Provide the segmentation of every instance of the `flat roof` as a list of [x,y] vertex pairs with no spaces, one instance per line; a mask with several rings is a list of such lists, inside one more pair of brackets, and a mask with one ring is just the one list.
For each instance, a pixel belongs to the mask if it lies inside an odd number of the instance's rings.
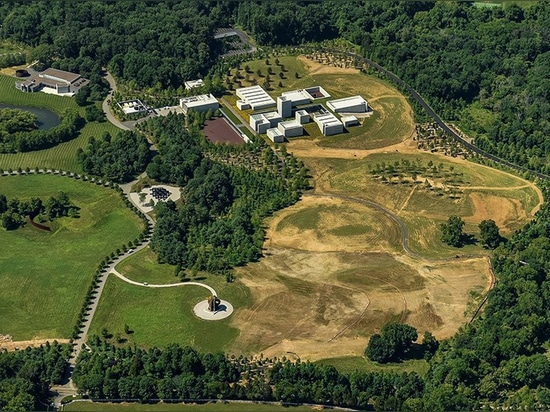
[[362,97],[358,95],[354,96],[352,96],[344,98],[328,101],[327,104],[328,105],[334,108],[335,110],[340,109],[344,109],[347,107],[353,106],[361,104],[367,104],[367,101]]
[[281,117],[278,112],[274,111],[270,112],[268,112],[261,114],[267,119],[280,119]]
[[192,107],[204,105],[205,104],[218,103],[217,99],[211,94],[204,94],[206,95],[201,95],[182,98],[180,100],[180,105],[184,105],[188,107]]
[[237,96],[241,98],[244,102],[249,104],[253,109],[260,105],[275,105],[276,103],[262,87],[258,85],[252,86],[241,88],[236,89]]
[[279,126],[285,129],[301,128],[303,127],[298,121],[294,120],[290,120],[288,121],[287,121],[279,123]]
[[58,69],[53,68],[49,68],[39,74],[39,77],[44,77],[53,79],[61,81],[70,84],[74,82],[81,77],[81,75],[70,72]]
[[290,91],[282,93],[282,96],[293,101],[310,100],[311,102],[312,97],[308,92],[302,89],[298,90]]
[[314,118],[315,122],[321,127],[325,124],[330,126],[333,125],[343,125],[341,121],[334,115],[331,113],[327,113],[323,114],[317,115]]
[[193,88],[200,87],[204,85],[203,79],[197,79],[195,80],[185,81],[184,84],[186,89],[188,90]]
[[301,116],[310,114],[307,111],[302,109],[302,110],[295,111],[297,112],[295,113]]
[[342,122],[351,121],[358,121],[357,117],[353,115],[346,115],[341,117]]

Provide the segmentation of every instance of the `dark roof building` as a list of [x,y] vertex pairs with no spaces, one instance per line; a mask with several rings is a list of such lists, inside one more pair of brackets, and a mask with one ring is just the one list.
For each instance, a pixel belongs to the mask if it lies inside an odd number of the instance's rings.
[[47,88],[56,94],[68,94],[73,95],[77,93],[79,89],[88,84],[89,80],[83,78],[78,74],[72,73],[67,71],[51,68],[49,68],[37,75],[35,75],[24,81],[15,81],[16,88],[24,92],[35,92]]

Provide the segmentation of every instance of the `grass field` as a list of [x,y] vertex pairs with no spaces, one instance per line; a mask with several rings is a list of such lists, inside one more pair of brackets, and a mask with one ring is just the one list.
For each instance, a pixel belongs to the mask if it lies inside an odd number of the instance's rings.
[[56,220],[56,231],[44,232],[29,225],[14,231],[0,230],[0,242],[2,249],[0,256],[0,283],[5,286],[0,289],[0,334],[11,334],[14,340],[26,340],[36,338],[69,338],[92,276],[102,258],[110,253],[117,247],[136,237],[140,232],[142,226],[140,220],[125,207],[118,194],[112,190],[66,177],[47,175],[31,175],[27,176],[5,176],[0,178],[0,192],[11,198],[27,199],[33,196],[39,196],[45,200],[59,191],[66,192],[73,203],[80,207],[80,219],[64,218]]
[[[170,343],[177,343],[191,346],[202,351],[216,352],[225,349],[239,334],[239,330],[231,326],[232,317],[217,321],[207,321],[197,318],[192,311],[195,304],[207,298],[209,294],[207,290],[198,286],[182,286],[159,289],[141,287],[129,284],[111,275],[108,280],[92,323],[90,333],[100,334],[104,327],[116,337],[119,336],[127,340],[127,344],[136,344],[141,347],[159,346],[163,347]],[[227,284],[224,278],[219,276],[204,276],[200,274],[193,280],[205,283],[214,288],[221,299],[229,301],[237,311],[248,304],[249,292],[241,283]],[[137,254],[121,272],[131,279],[150,279],[150,282],[169,283],[158,279],[164,277],[163,269],[169,265],[160,265],[156,268],[147,258],[148,252],[144,255]],[[170,267],[166,275],[174,283],[178,283],[173,274],[173,267]],[[126,335],[123,329],[126,323],[134,333]],[[144,256],[143,263],[139,262]]]
[[260,404],[242,403],[225,403],[221,402],[202,404],[169,404],[165,403],[151,404],[129,403],[105,403],[83,402],[76,402],[67,405],[62,409],[66,411],[126,411],[130,412],[149,411],[155,412],[172,411],[207,412],[251,412],[255,411],[264,412],[277,411],[300,412],[312,411],[319,409],[305,406],[289,406]]
[[321,360],[315,363],[323,365],[331,365],[337,368],[340,372],[349,374],[356,371],[363,372],[395,372],[399,373],[408,372],[415,372],[422,376],[428,371],[428,363],[424,360],[409,360],[399,363],[380,364],[370,361],[367,357],[355,356],[351,357],[330,358]]
[[23,170],[27,167],[34,169],[35,167],[60,169],[79,173],[83,172],[81,165],[77,163],[76,153],[79,148],[85,148],[90,136],[99,137],[105,131],[115,135],[120,130],[110,123],[106,122],[101,123],[93,122],[87,123],[76,138],[68,142],[62,143],[54,147],[48,149],[23,153],[8,154],[4,153],[0,153],[0,168],[7,170],[11,167],[14,171],[20,166]]

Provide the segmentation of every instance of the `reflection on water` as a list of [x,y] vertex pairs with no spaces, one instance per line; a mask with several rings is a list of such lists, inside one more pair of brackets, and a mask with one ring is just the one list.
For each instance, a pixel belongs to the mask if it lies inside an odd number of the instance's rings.
[[37,125],[40,130],[47,130],[52,128],[56,126],[60,123],[60,119],[58,115],[51,111],[46,109],[26,106],[8,104],[4,104],[0,103],[0,109],[10,108],[11,109],[18,109],[27,111],[33,113],[37,118]]

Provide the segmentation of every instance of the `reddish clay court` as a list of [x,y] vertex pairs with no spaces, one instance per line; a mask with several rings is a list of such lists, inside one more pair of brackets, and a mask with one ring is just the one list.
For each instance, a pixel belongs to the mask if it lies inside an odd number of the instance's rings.
[[217,118],[213,120],[207,120],[204,127],[204,133],[206,137],[210,142],[215,143],[224,143],[234,145],[239,145],[244,143],[243,139],[240,136],[229,123],[226,119],[222,117],[223,118]]

